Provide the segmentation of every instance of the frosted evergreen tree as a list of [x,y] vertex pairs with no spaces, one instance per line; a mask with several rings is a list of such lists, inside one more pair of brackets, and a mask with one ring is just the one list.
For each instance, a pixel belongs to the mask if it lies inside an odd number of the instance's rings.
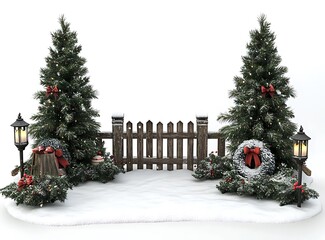
[[287,68],[280,65],[281,59],[276,48],[275,43],[276,36],[270,29],[270,23],[266,22],[266,15],[262,15],[258,18],[259,28],[250,32],[251,39],[247,46],[247,55],[242,57],[243,65],[241,68],[241,76],[234,76],[235,89],[231,90],[229,94],[230,98],[234,99],[235,106],[231,107],[228,112],[220,115],[217,120],[229,123],[229,124],[221,128],[221,132],[230,143],[229,149],[232,154],[244,140],[255,139],[263,141],[275,156],[276,166],[283,162],[291,165],[292,145],[290,138],[296,130],[296,125],[289,120],[294,117],[293,111],[285,104],[290,97],[295,97],[294,89],[289,84],[289,78],[284,75],[287,73]]
[[89,83],[88,70],[85,66],[86,59],[80,56],[82,48],[78,43],[76,32],[70,30],[70,25],[62,15],[59,19],[60,29],[51,33],[53,46],[49,48],[49,56],[45,57],[46,63],[46,67],[40,69],[40,82],[44,89],[35,93],[35,98],[39,100],[40,105],[38,109],[38,113],[31,117],[36,122],[30,125],[30,133],[37,143],[43,140],[52,138],[57,139],[66,146],[71,156],[72,162],[88,162],[97,153],[96,140],[100,125],[94,118],[99,116],[98,111],[92,108],[91,101],[97,97],[95,92]]

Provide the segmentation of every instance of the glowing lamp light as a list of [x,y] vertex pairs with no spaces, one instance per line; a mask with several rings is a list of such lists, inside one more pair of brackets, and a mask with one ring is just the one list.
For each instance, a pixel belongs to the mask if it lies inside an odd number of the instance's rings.
[[28,128],[29,124],[23,120],[20,113],[19,114],[17,120],[10,126],[14,127],[14,142],[18,149],[24,149],[28,144]]
[[15,131],[15,133],[14,139],[15,145],[21,146],[19,145],[27,145],[28,143],[27,132],[27,128],[25,127],[21,127],[23,128],[17,128],[13,131]]
[[293,151],[293,158],[299,160],[305,161],[308,157],[308,140],[312,139],[306,135],[303,130],[302,126],[301,125],[299,132],[292,137],[293,142],[294,140]]

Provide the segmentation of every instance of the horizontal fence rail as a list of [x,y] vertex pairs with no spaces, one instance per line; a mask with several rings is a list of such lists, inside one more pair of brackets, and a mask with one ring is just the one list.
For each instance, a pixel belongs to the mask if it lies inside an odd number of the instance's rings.
[[[112,139],[112,148],[115,161],[120,168],[126,165],[126,171],[132,171],[135,163],[138,169],[143,169],[145,164],[146,169],[153,169],[153,164],[156,164],[158,170],[163,170],[163,165],[167,165],[167,170],[174,170],[174,164],[177,169],[183,169],[183,164],[186,164],[188,170],[193,170],[193,166],[207,157],[208,143],[209,139],[218,139],[218,156],[225,156],[225,141],[219,132],[208,132],[208,117],[204,116],[200,116],[196,117],[196,131],[194,131],[194,125],[192,121],[187,124],[187,131],[184,132],[182,121],[177,122],[175,132],[174,127],[175,123],[169,122],[167,125],[167,132],[163,132],[163,124],[159,121],[156,126],[156,133],[153,129],[153,124],[150,120],[145,123],[145,130],[143,122],[137,122],[135,131],[132,121],[126,122],[126,130],[124,130],[124,116],[118,116],[112,116],[112,132],[101,132],[98,136],[100,144],[103,144],[103,139]],[[183,157],[184,144],[184,140],[186,140],[187,155]],[[196,155],[194,155],[194,139],[196,142]],[[163,155],[165,147],[167,150],[167,156]],[[164,139],[167,139],[167,146],[164,145]],[[156,150],[156,156],[153,156],[154,147]],[[126,146],[126,156],[124,156],[124,149]],[[136,149],[136,155],[135,157],[133,149]],[[152,140],[156,140],[155,147]],[[176,151],[176,155],[174,155],[174,148]],[[137,140],[135,145],[133,140]],[[144,153],[144,143],[146,148]]]

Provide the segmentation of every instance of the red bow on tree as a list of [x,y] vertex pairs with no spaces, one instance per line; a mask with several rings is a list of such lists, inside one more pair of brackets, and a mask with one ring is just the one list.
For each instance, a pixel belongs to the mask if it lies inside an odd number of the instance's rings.
[[262,86],[261,87],[261,91],[263,96],[264,96],[268,93],[272,98],[275,93],[275,89],[273,85],[271,83],[269,87],[269,88]]
[[58,97],[59,90],[57,86],[51,87],[52,86],[48,86],[46,90],[46,97],[47,97],[52,94],[54,95],[55,99]]
[[255,168],[259,167],[261,164],[261,163],[260,159],[258,155],[260,154],[260,147],[250,148],[246,146],[244,148],[244,154],[246,154],[246,156],[245,161],[246,165],[251,166],[252,162],[252,158],[254,158]]

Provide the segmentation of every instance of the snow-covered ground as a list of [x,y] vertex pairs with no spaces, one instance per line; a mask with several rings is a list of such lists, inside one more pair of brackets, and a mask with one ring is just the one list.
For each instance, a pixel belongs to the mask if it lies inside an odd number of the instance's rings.
[[23,205],[17,206],[11,199],[7,202],[6,207],[11,215],[21,220],[33,223],[49,225],[74,225],[108,223],[126,223],[161,222],[198,221],[220,221],[266,223],[281,223],[301,221],[317,215],[322,209],[320,200],[310,200],[303,203],[303,207],[299,208],[295,205],[289,205],[280,207],[278,202],[262,200],[257,200],[253,198],[243,197],[232,194],[222,194],[216,188],[217,180],[199,181],[192,177],[192,171],[184,170],[169,171],[141,170],[136,170],[123,174],[119,174],[114,181],[105,184],[94,182],[88,182],[79,186],[68,192],[68,198],[66,202],[42,207],[27,207]]

